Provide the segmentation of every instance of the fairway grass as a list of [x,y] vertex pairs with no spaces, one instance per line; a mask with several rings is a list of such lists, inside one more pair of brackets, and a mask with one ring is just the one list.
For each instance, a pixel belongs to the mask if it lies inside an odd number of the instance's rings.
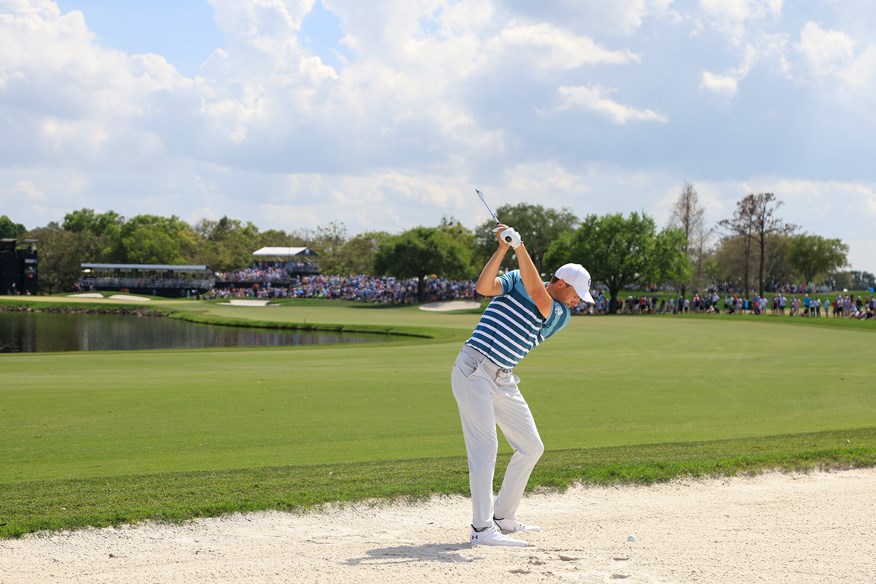
[[[476,323],[479,312],[429,313],[413,307],[376,307],[328,302],[292,302],[274,307],[232,307],[218,303],[153,300],[149,308],[195,321],[245,325],[355,329],[398,333],[398,341],[354,346],[0,355],[0,536],[15,536],[38,530],[114,524],[147,519],[174,520],[259,509],[308,509],[325,502],[467,493],[467,472],[458,415],[448,382],[455,354]],[[574,317],[567,330],[536,350],[517,368],[547,449],[528,486],[562,488],[572,483],[651,482],[680,476],[876,465],[876,386],[868,353],[876,332],[874,323],[777,317]],[[501,461],[507,461],[509,448],[503,443]]]

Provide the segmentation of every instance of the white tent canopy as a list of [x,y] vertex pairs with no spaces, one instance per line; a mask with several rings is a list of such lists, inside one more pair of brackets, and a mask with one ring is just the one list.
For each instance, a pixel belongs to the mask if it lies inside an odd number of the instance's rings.
[[258,257],[294,258],[303,257],[318,256],[318,254],[306,247],[264,247],[252,253],[253,256]]

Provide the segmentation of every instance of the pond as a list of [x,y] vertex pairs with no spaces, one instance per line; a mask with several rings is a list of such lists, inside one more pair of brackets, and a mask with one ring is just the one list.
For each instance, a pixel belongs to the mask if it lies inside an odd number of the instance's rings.
[[390,340],[390,335],[343,333],[312,331],[307,332],[221,326],[191,323],[165,317],[121,315],[41,313],[37,312],[0,312],[0,353],[118,350],[179,349],[215,347],[291,346],[298,345],[360,343]]

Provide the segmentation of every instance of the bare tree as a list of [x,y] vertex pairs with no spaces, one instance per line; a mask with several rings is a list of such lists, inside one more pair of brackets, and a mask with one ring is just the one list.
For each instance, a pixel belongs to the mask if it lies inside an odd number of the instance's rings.
[[[701,282],[704,269],[704,260],[712,230],[705,227],[704,215],[705,211],[704,207],[699,203],[698,194],[694,187],[689,183],[685,183],[678,199],[674,204],[669,221],[669,227],[676,227],[682,230],[687,242],[687,252],[690,258],[693,269],[693,279],[692,286],[695,287]],[[683,296],[686,291],[686,283],[682,283],[681,292]]]
[[[733,218],[720,221],[719,225],[733,234],[744,238],[746,257],[750,257],[751,246],[757,243],[759,254],[758,287],[759,295],[764,296],[764,275],[766,260],[766,249],[769,236],[776,234],[791,234],[798,228],[794,225],[786,223],[774,214],[783,203],[777,200],[775,194],[771,193],[747,194],[737,205]],[[750,262],[746,260],[744,270],[745,294],[749,291]]]

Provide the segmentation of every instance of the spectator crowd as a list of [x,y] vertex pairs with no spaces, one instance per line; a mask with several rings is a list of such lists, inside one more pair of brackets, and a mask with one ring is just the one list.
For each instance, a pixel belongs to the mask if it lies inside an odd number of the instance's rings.
[[[785,315],[818,318],[839,318],[872,319],[876,316],[876,293],[866,298],[845,293],[834,294],[817,287],[808,288],[786,285],[772,287],[771,298],[754,295],[751,299],[720,287],[704,294],[657,296],[653,287],[650,295],[632,296],[619,300],[618,312],[622,314],[760,314]],[[217,274],[217,282],[234,283],[238,286],[212,288],[208,294],[208,298],[319,298],[388,304],[412,304],[418,302],[417,278],[403,279],[362,275],[341,276],[335,275],[290,276],[288,266],[283,264],[257,264],[234,272]],[[432,277],[425,280],[424,302],[478,299],[475,280],[457,280]],[[605,290],[593,290],[594,304],[590,306],[583,304],[573,310],[573,314],[606,314],[610,312],[610,298],[605,295]]]
[[[321,298],[387,304],[409,304],[418,302],[418,278],[398,279],[391,277],[378,277],[362,275],[348,276],[337,276],[317,275],[315,276],[303,276],[288,285],[273,285],[271,280],[264,280],[251,286],[226,288],[214,287],[208,294],[208,298]],[[434,277],[425,279],[424,286],[425,302],[456,300],[470,300],[476,297],[475,282],[470,280],[454,280]],[[234,280],[236,282],[252,280]]]
[[230,272],[222,272],[216,273],[216,280],[220,282],[266,282],[287,284],[294,281],[297,277],[290,275],[300,272],[307,273],[318,272],[318,267],[315,263],[301,262],[289,262],[283,263],[261,262],[249,267]]
[[[865,298],[860,295],[856,297],[847,293],[829,294],[808,294],[787,296],[782,291],[768,299],[755,294],[751,299],[735,294],[720,295],[716,292],[701,295],[696,293],[691,297],[680,296],[660,299],[656,296],[630,296],[625,299],[619,312],[626,314],[681,314],[696,313],[717,314],[723,312],[729,314],[765,314],[797,316],[815,318],[851,318],[864,320],[876,318],[876,294]],[[607,312],[607,302],[600,292],[593,312],[602,313]]]

